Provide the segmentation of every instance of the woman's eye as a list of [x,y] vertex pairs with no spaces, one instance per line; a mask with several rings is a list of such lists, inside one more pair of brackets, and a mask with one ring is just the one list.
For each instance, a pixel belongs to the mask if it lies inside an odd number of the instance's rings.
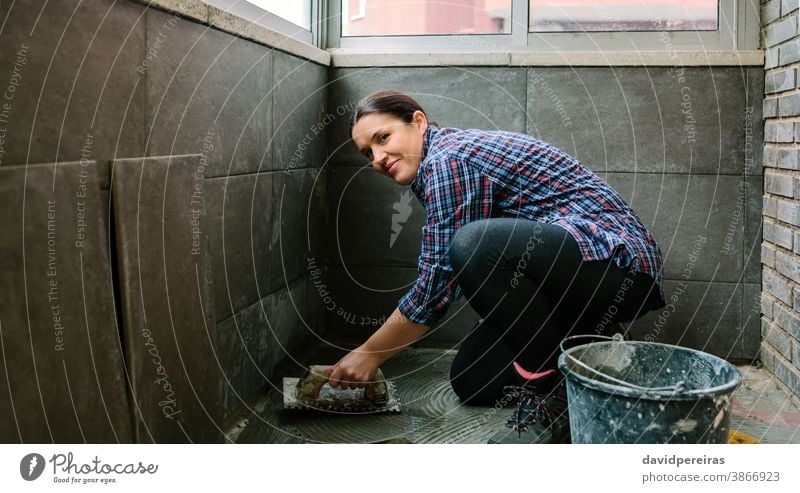
[[387,136],[388,138],[388,134],[384,134],[380,136],[379,136],[378,140],[379,142],[383,141]]

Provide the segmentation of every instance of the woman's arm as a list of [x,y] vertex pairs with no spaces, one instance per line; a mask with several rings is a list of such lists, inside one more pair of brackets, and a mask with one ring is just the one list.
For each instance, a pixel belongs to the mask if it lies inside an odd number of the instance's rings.
[[332,387],[340,386],[344,388],[354,388],[363,387],[374,378],[375,372],[384,362],[418,339],[428,330],[428,326],[410,321],[397,307],[389,318],[364,344],[350,352],[335,365],[330,374],[329,382]]
[[[426,223],[422,230],[422,250],[419,263],[419,276],[416,282],[400,300],[390,319],[362,345],[345,356],[331,371],[329,382],[332,386],[340,385],[345,388],[364,387],[364,383],[372,380],[378,367],[391,357],[416,340],[445,313],[449,304],[459,298],[461,294],[447,256],[448,248],[458,227],[472,221],[489,217],[492,203],[492,184],[484,177],[481,166],[472,166],[460,156],[454,156],[441,163],[432,161],[428,164],[429,171],[426,179],[425,198]],[[406,317],[404,313],[409,315],[415,322]]]

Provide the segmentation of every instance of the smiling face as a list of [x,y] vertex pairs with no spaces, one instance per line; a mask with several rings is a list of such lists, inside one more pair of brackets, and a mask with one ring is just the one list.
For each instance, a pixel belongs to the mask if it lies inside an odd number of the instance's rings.
[[359,119],[352,129],[352,138],[362,155],[370,159],[373,168],[378,172],[392,179],[402,185],[407,185],[414,181],[420,165],[424,136],[427,125],[427,120],[424,113],[420,111],[415,111],[409,124],[391,114],[379,113],[368,114]]

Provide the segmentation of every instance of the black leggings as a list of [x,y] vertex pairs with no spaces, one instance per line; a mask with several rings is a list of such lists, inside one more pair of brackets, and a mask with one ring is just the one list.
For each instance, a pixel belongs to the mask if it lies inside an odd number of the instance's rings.
[[562,227],[523,219],[493,218],[468,223],[458,230],[450,245],[449,258],[465,297],[483,320],[464,340],[452,364],[450,378],[454,391],[464,403],[491,405],[503,397],[503,386],[519,384],[512,365],[513,360],[532,372],[555,368],[561,339],[570,334],[612,334],[617,323],[630,321],[659,306],[657,284],[651,276],[620,268],[612,259],[600,261],[584,261],[574,238]]

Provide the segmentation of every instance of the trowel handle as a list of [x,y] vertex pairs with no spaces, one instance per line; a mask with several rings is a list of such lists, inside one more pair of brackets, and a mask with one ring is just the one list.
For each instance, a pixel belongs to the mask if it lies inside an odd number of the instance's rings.
[[319,367],[314,367],[309,369],[308,373],[299,379],[297,385],[298,393],[298,397],[315,399],[319,397],[322,387],[328,383],[330,372],[333,367],[329,367],[324,374],[319,372]]
[[[319,366],[312,366],[307,374],[299,379],[297,385],[297,392],[298,398],[305,399],[318,399],[322,388],[329,383],[329,377],[336,365],[323,368],[320,364]],[[374,402],[383,402],[386,398],[385,392],[378,391],[373,383],[369,383],[364,390],[364,398]],[[380,379],[383,378],[381,373]]]

